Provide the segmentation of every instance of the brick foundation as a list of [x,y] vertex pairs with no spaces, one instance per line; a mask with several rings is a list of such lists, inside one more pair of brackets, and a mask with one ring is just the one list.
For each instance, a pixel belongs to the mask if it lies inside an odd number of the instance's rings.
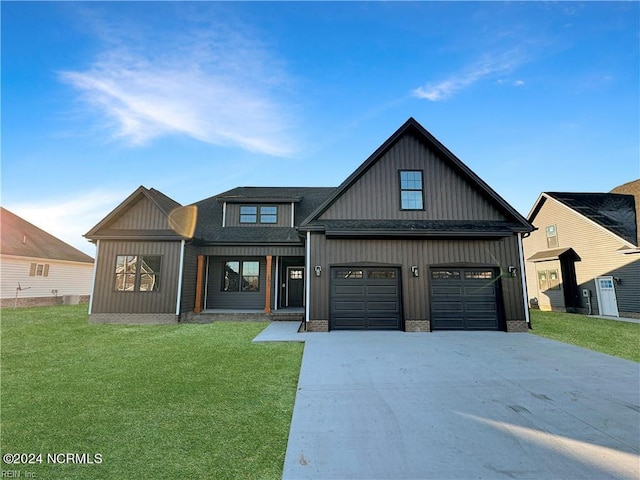
[[405,332],[431,332],[430,322],[429,320],[405,320]]
[[90,315],[89,322],[94,323],[128,324],[174,324],[178,323],[178,317],[174,314],[136,314],[114,313],[95,313]]
[[524,320],[507,320],[507,332],[528,332],[528,325],[526,321]]
[[[59,296],[37,297],[25,297],[14,299],[16,298],[5,298],[0,300],[0,308],[18,308],[33,307],[56,306],[66,304],[89,304],[90,295],[75,296]],[[64,303],[66,297],[69,302],[69,297],[73,297],[72,303]]]
[[306,322],[306,332],[329,332],[329,324],[328,320],[311,320]]

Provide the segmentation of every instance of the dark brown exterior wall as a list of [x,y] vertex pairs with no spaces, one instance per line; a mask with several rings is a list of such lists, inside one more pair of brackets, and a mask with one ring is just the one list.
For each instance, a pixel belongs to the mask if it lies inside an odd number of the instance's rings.
[[[329,320],[329,297],[330,267],[337,264],[380,263],[401,266],[403,307],[405,322],[430,320],[430,290],[429,267],[439,265],[483,265],[498,268],[502,275],[499,279],[502,293],[504,321],[525,321],[525,313],[516,236],[495,240],[409,240],[327,239],[321,234],[311,234],[311,260],[310,269],[317,265],[322,267],[322,277],[311,276],[311,291],[310,320]],[[507,274],[509,266],[516,266],[518,273],[518,277],[512,277]],[[413,277],[410,270],[413,265],[419,266],[419,277]]]
[[[488,200],[470,186],[468,182],[423,143],[411,136],[403,138],[378,161],[331,206],[332,207],[319,218],[324,219],[380,219],[413,220],[503,220],[506,218]],[[425,197],[425,211],[400,211],[399,172],[401,170],[423,170]]]
[[[95,292],[100,292],[95,297],[92,304],[92,314],[113,313],[142,314],[175,314],[177,298],[180,261],[181,241],[111,241],[101,240],[99,244],[99,250],[95,284]],[[162,255],[162,261],[160,283],[160,292],[118,292],[114,290],[116,255],[151,255]]]

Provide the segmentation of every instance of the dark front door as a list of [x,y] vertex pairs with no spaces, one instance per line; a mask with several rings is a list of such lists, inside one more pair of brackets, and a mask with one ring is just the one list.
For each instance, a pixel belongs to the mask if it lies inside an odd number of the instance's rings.
[[446,329],[457,330],[499,330],[498,289],[498,280],[495,269],[489,268],[445,268],[431,268],[431,321],[433,330],[442,330]]
[[331,272],[331,298],[330,329],[391,329],[396,330],[402,328],[402,311],[400,287],[400,272],[399,268],[373,267],[361,267],[332,267]]
[[304,283],[305,271],[304,267],[287,267],[286,305],[288,307],[304,307]]

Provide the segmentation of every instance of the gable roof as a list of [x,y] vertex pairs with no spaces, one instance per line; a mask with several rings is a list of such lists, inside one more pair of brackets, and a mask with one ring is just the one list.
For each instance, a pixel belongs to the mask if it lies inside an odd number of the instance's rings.
[[[121,217],[134,205],[142,198],[146,198],[152,202],[167,218],[173,210],[182,206],[180,204],[156,189],[148,189],[144,186],[140,186],[126,199],[122,202],[95,226],[84,235],[87,239],[94,240],[101,238],[114,238],[125,232],[100,232]],[[158,238],[163,237],[178,237],[180,236],[168,228],[164,230],[156,231],[155,234]],[[138,231],[126,231],[127,235],[131,236],[142,235],[150,232]]]
[[563,192],[543,192],[529,215],[529,221],[533,222],[547,197],[553,199],[583,217],[608,231],[631,245],[638,246],[638,238],[635,200],[633,195],[628,195],[612,193],[585,193]]
[[509,219],[509,230],[513,232],[528,232],[533,230],[533,226],[487,184],[421,125],[414,118],[410,118],[363,163],[310,215],[302,222],[301,227],[309,227],[313,229],[314,222],[325,212],[354,184],[399,141],[403,137],[407,135],[414,135],[427,144],[429,148],[440,154],[443,160],[468,182],[480,192]]
[[198,213],[198,218],[194,237],[197,241],[209,243],[299,243],[300,241],[296,228],[284,227],[222,227],[223,202],[236,203],[296,203],[294,224],[297,225],[312,212],[334,191],[336,187],[238,187],[195,203]]
[[94,263],[93,258],[25,220],[0,206],[0,231],[1,235],[0,242],[0,253],[7,255],[88,263]]

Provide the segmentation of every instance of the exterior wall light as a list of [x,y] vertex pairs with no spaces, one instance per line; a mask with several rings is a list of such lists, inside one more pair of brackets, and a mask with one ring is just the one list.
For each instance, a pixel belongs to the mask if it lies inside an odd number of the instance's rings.
[[417,265],[415,265],[411,267],[411,271],[414,277],[419,277],[419,270]]
[[314,271],[316,276],[319,277],[321,276],[322,267],[318,265],[314,267]]
[[517,268],[514,266],[509,266],[508,269],[508,271],[511,277],[517,277]]

